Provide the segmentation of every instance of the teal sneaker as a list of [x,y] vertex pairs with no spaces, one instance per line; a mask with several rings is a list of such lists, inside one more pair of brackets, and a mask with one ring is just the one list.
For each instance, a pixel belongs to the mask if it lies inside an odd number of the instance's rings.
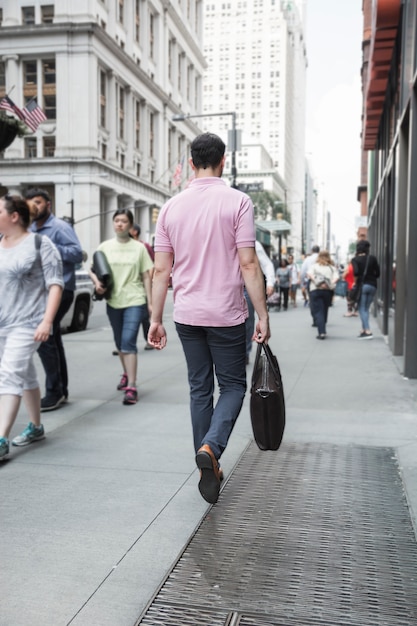
[[12,445],[17,446],[25,446],[33,442],[44,439],[45,435],[43,425],[36,427],[31,421],[21,435],[15,437],[12,441]]
[[5,460],[5,459],[9,452],[9,443],[8,439],[4,437],[0,437],[0,461]]

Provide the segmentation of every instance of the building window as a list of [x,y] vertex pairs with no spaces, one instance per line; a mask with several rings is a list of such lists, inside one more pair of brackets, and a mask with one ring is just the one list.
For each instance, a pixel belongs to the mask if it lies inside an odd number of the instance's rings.
[[55,137],[43,137],[43,156],[46,157],[54,157],[55,155],[55,150],[56,144]]
[[22,24],[27,25],[31,25],[35,24],[35,8],[34,6],[31,6],[27,7],[22,7]]
[[154,128],[154,114],[151,112],[149,116],[149,156],[153,158],[154,156],[154,147],[155,143]]
[[135,102],[135,148],[139,150],[140,148],[140,127],[141,107],[140,102],[136,101]]
[[170,39],[168,43],[168,77],[171,81],[172,79],[172,59],[173,55],[174,43],[172,39]]
[[141,0],[135,0],[135,41],[138,42],[140,41],[140,10]]
[[45,5],[41,6],[41,22],[45,24],[48,23],[53,23],[54,15],[54,5]]
[[141,175],[141,164],[142,163],[138,162],[136,164],[136,175],[139,179]]
[[25,154],[25,158],[36,158],[37,156],[37,141],[36,137],[28,137],[24,139]]
[[34,93],[30,95],[36,95],[37,77],[37,65],[36,61],[28,61],[23,63],[23,68],[24,82],[25,96],[27,89],[32,89]]
[[182,71],[182,59],[183,53],[180,53],[178,56],[178,91],[181,92],[182,82],[182,75],[181,77]]
[[3,18],[3,10],[4,9],[0,8],[0,26],[2,26]]
[[106,74],[104,71],[100,71],[100,124],[104,129],[106,126]]
[[155,18],[153,13],[150,13],[149,18],[149,54],[150,58],[154,59],[154,49],[155,39],[154,41],[155,33]]
[[124,138],[124,127],[125,105],[125,90],[120,86],[116,85],[116,89],[118,89],[118,134],[119,138]]
[[[34,98],[38,98],[38,102],[41,107],[49,119],[56,119],[56,80],[55,59],[42,60],[42,94],[38,93],[38,65],[37,61],[26,61],[23,65],[23,74],[24,80],[23,91],[25,103]],[[43,104],[41,99],[43,97]]]
[[121,153],[120,158],[120,165],[121,169],[124,169],[125,167],[125,154],[123,153]]
[[103,143],[101,145],[101,157],[104,161],[107,160],[107,144]]
[[122,25],[124,22],[124,0],[118,0],[118,20]]
[[43,81],[44,85],[54,85],[55,87],[56,81],[56,74],[55,59],[50,59],[52,60],[47,60],[43,61],[42,65],[43,71]]
[[49,120],[55,120],[56,118],[56,95],[44,95],[43,102],[43,109],[45,114]]
[[190,103],[191,90],[192,70],[192,66],[188,66],[187,69],[187,82],[186,89],[187,93],[186,94],[188,103],[189,101]]

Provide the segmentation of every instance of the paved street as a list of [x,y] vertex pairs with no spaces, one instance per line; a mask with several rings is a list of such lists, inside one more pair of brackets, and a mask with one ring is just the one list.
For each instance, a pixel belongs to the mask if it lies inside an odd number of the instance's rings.
[[[70,374],[70,402],[60,410],[43,415],[47,438],[26,448],[12,448],[9,460],[0,465],[1,523],[1,547],[0,586],[2,591],[0,626],[129,626],[133,625],[200,524],[210,507],[202,500],[197,489],[198,475],[194,462],[188,404],[188,391],[184,358],[172,322],[170,292],[165,323],[168,331],[168,346],[163,352],[145,351],[143,336],[139,341],[139,403],[135,406],[122,406],[122,394],[115,389],[121,372],[117,357],[112,356],[113,342],[102,303],[97,303],[88,331],[64,336]],[[317,341],[308,310],[300,306],[287,312],[271,312],[272,350],[277,354],[283,376],[287,406],[286,443],[301,444],[305,442],[347,446],[351,444],[395,448],[414,526],[417,519],[417,381],[405,380],[374,322],[374,341],[356,341],[361,326],[357,318],[344,318],[345,302],[338,299],[330,311],[327,341]],[[227,476],[231,474],[252,437],[247,399],[221,464]],[[23,408],[11,436],[17,434],[27,424]]]

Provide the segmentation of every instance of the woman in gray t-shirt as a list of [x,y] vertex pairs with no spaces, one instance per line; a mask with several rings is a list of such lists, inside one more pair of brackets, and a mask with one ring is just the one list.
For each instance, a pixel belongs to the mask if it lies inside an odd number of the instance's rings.
[[48,238],[28,232],[30,219],[29,208],[25,200],[19,196],[7,195],[0,199],[0,292],[2,296],[0,300],[0,460],[4,459],[9,451],[9,434],[15,420],[23,396],[30,420],[28,427],[12,441],[13,445],[22,446],[44,438],[44,430],[40,420],[40,391],[33,359],[34,354],[40,343],[48,338],[52,328],[52,324],[60,302],[63,286],[61,258],[57,249]]

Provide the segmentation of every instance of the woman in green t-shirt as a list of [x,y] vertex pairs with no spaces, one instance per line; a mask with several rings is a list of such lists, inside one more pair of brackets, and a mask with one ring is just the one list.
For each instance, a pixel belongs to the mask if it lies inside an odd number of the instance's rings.
[[[107,300],[107,313],[113,331],[115,343],[118,350],[123,369],[123,373],[117,389],[125,392],[123,402],[127,405],[137,403],[137,339],[140,325],[147,313],[151,314],[151,283],[150,274],[153,264],[144,245],[130,237],[129,233],[134,221],[132,212],[128,209],[118,209],[113,216],[113,225],[116,236],[109,240],[102,242],[98,248],[105,256],[110,267],[112,276],[112,286],[110,295]],[[97,294],[105,294],[106,290],[92,271],[90,274],[95,284]]]

